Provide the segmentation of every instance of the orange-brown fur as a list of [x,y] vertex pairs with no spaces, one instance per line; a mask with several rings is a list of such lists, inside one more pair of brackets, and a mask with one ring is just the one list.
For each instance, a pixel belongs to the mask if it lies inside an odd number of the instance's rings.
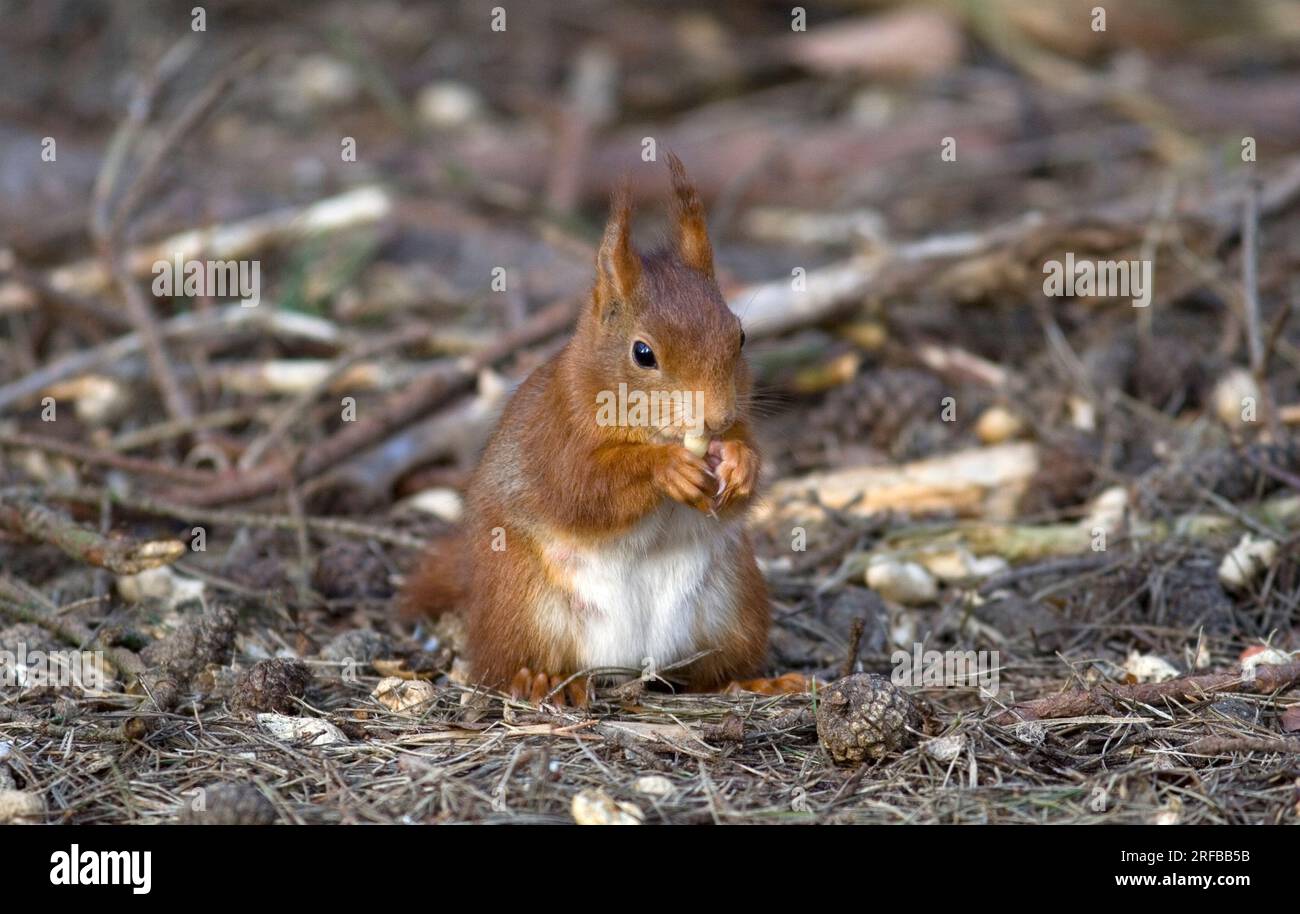
[[[669,248],[643,257],[632,247],[627,192],[618,192],[598,255],[596,283],[571,340],[556,356],[526,379],[507,405],[467,491],[465,522],[456,534],[434,545],[406,585],[402,601],[407,611],[432,614],[458,609],[467,613],[471,673],[484,685],[505,688],[521,674],[561,677],[578,672],[579,647],[567,622],[541,610],[568,579],[567,551],[606,543],[627,532],[670,499],[727,521],[745,512],[757,482],[758,461],[748,419],[750,376],[741,351],[741,328],[717,288],[702,206],[677,157],[670,157],[675,198],[675,236]],[[757,672],[765,656],[770,613],[766,588],[747,536],[741,532],[718,572],[733,575],[740,600],[725,634],[701,646],[714,652],[694,663],[687,674],[690,687],[707,690]],[[680,428],[662,435],[650,428],[600,427],[595,420],[596,395],[606,389],[649,387],[645,368],[634,364],[628,349],[635,338],[651,344],[659,362],[654,387],[704,391],[704,425],[715,438],[709,460],[696,457],[682,445]],[[576,599],[563,611],[579,617],[586,609]],[[719,497],[717,476],[731,485]]]

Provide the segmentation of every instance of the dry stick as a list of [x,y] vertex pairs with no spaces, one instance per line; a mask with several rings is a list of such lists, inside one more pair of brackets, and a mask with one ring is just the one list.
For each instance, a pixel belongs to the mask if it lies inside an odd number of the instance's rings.
[[247,423],[259,416],[259,407],[243,406],[209,412],[196,417],[192,422],[170,420],[120,433],[110,441],[108,446],[115,452],[125,452],[150,446],[192,433],[197,430],[218,428]]
[[0,275],[31,290],[57,310],[70,312],[117,331],[130,329],[130,320],[118,311],[91,298],[72,291],[57,288],[45,275],[14,264],[0,271]]
[[[191,418],[193,410],[179,384],[163,348],[149,305],[121,269],[120,256],[116,248],[116,233],[122,229],[126,215],[120,207],[113,214],[113,197],[120,177],[138,136],[148,119],[161,84],[176,72],[194,51],[197,43],[187,38],[178,41],[160,61],[148,79],[142,81],[129,102],[127,116],[114,134],[95,183],[89,228],[109,273],[125,298],[130,324],[141,336],[150,368],[169,411],[174,418]],[[127,192],[152,179],[152,174],[139,173]]]
[[81,622],[69,619],[53,618],[33,608],[30,602],[20,604],[9,600],[3,593],[6,580],[0,575],[0,615],[24,623],[35,625],[81,651],[92,647],[103,652],[107,661],[121,674],[129,675],[141,672],[146,667],[136,654],[125,648],[102,644],[95,632]]
[[358,345],[334,361],[325,376],[300,394],[273,421],[265,433],[251,443],[241,455],[238,463],[240,470],[247,470],[257,465],[263,455],[281,440],[310,408],[317,397],[339,379],[357,362],[387,351],[401,348],[427,338],[429,334],[425,327],[408,327]]
[[864,622],[862,618],[856,618],[853,623],[850,636],[849,649],[840,671],[839,678],[844,678],[852,674],[858,658],[862,636],[864,631]]
[[[1266,378],[1273,357],[1284,330],[1293,312],[1300,288],[1300,284],[1297,284],[1297,289],[1288,299],[1284,307],[1278,309],[1266,335],[1262,363],[1262,372]],[[1279,421],[1281,417],[1279,412]]]
[[[1014,245],[1041,234],[1048,225],[1095,222],[1129,223],[1150,218],[1153,202],[1148,194],[1142,193],[1060,218],[1049,219],[1035,210],[986,231],[935,236],[893,246],[875,254],[832,263],[807,274],[805,291],[794,292],[788,279],[754,285],[741,290],[729,300],[736,313],[744,313],[750,338],[771,336],[837,316],[842,310],[861,301],[862,296],[873,287],[878,277],[897,266],[976,256],[1003,245]],[[1234,187],[1230,192],[1216,193],[1180,209],[1175,199],[1172,204],[1178,220],[1199,219],[1211,221],[1228,240],[1240,229],[1239,191]],[[1300,156],[1290,159],[1270,177],[1260,194],[1258,216],[1263,219],[1287,209],[1300,195]],[[1156,198],[1157,211],[1166,204]]]
[[1260,186],[1252,177],[1246,185],[1241,236],[1242,260],[1242,301],[1247,335],[1249,360],[1252,376],[1263,400],[1262,404],[1273,440],[1280,441],[1282,432],[1279,415],[1266,376],[1266,348],[1262,337],[1258,280],[1258,239]]
[[127,310],[133,325],[142,338],[147,362],[156,385],[161,393],[169,415],[179,421],[193,421],[195,411],[188,395],[182,387],[171,363],[162,345],[162,340],[151,305],[130,276],[126,274],[119,254],[104,246],[103,253],[109,264],[115,280],[127,303]]
[[161,85],[180,70],[198,48],[198,40],[193,36],[185,36],[174,43],[147,77],[141,80],[128,105],[126,118],[113,135],[93,188],[91,216],[91,232],[93,236],[107,233],[110,225],[110,211],[113,193],[136,136],[149,117]]
[[168,128],[140,168],[132,182],[121,194],[106,235],[113,238],[120,237],[124,231],[128,221],[154,183],[164,161],[171,152],[184,141],[211,112],[222,99],[230,85],[238,78],[252,73],[264,58],[265,54],[260,48],[240,55],[217,75],[207,87],[190,101]]
[[0,574],[0,614],[18,621],[36,625],[76,648],[83,649],[89,646],[103,651],[106,657],[118,671],[127,674],[138,673],[145,666],[135,653],[125,648],[102,644],[97,635],[81,621],[57,615],[58,611],[46,598],[28,584],[5,574]]
[[1242,737],[1206,736],[1192,741],[1179,747],[1177,751],[1184,754],[1211,755],[1226,755],[1238,752],[1257,752],[1291,754],[1300,754],[1300,739],[1283,739],[1263,737]]
[[213,478],[212,474],[134,457],[99,450],[70,442],[22,433],[6,433],[0,430],[0,448],[25,448],[61,455],[86,464],[110,467],[132,475],[169,480],[177,483],[206,484]]
[[[292,517],[231,511],[150,499],[134,498],[113,494],[112,501],[119,508],[141,513],[174,518],[185,523],[227,524],[232,525],[287,530],[296,530],[299,522]],[[428,541],[424,538],[369,524],[333,517],[305,517],[301,520],[312,531],[373,540],[418,550],[427,547]],[[51,490],[45,493],[48,498],[68,501],[81,504],[98,504],[102,490],[87,488],[70,490]]]
[[[193,259],[237,260],[270,246],[298,239],[374,224],[387,216],[392,211],[392,199],[380,186],[364,185],[297,207],[290,206],[264,212],[231,223],[184,229],[162,238],[134,244],[124,255],[132,275],[141,278],[148,276],[159,259],[168,260],[179,252]],[[112,278],[101,259],[97,257],[52,268],[45,274],[53,289],[92,296],[101,294],[111,286]]]
[[1195,138],[1181,128],[1169,107],[1157,98],[1142,89],[1127,85],[1121,80],[1095,75],[1084,66],[1033,43],[1023,29],[1007,26],[978,6],[972,6],[971,26],[993,49],[1029,78],[1067,96],[1101,100],[1126,117],[1140,124],[1152,134],[1154,150],[1167,162],[1177,164],[1193,160],[1200,154],[1200,147]]
[[[165,339],[180,338],[226,331],[236,331],[245,327],[256,328],[266,333],[299,337],[323,344],[338,345],[344,335],[331,323],[320,318],[295,313],[234,305],[214,313],[187,313],[178,315],[163,323],[158,329]],[[91,349],[70,353],[9,384],[0,387],[0,410],[26,400],[52,385],[77,375],[96,370],[132,357],[146,346],[143,335],[135,331]]]
[[[1140,260],[1154,265],[1156,257],[1172,218],[1178,192],[1178,181],[1170,176],[1165,181],[1162,189],[1158,196],[1152,219],[1147,225],[1141,245],[1139,256]],[[1151,351],[1151,336],[1153,320],[1152,310],[1149,306],[1138,309],[1137,324],[1140,352],[1147,353]]]
[[1165,698],[1198,700],[1212,693],[1268,694],[1286,689],[1300,682],[1300,661],[1281,664],[1262,664],[1256,667],[1253,678],[1246,677],[1241,671],[1204,674],[1181,677],[1158,683],[1120,684],[1101,686],[1086,690],[1073,690],[1042,698],[1018,703],[994,717],[992,722],[1005,725],[1024,720],[1085,716],[1109,711],[1115,702],[1151,704]]
[[574,321],[576,303],[566,300],[550,305],[481,353],[461,360],[454,366],[437,366],[403,392],[389,399],[379,411],[349,425],[306,453],[295,467],[271,464],[250,472],[234,475],[203,490],[179,490],[166,493],[167,499],[198,506],[206,506],[247,500],[264,496],[281,489],[290,477],[301,481],[314,477],[364,450],[398,429],[422,417],[442,405],[453,396],[471,387],[478,372],[508,357],[519,349],[546,339],[566,329]]
[[139,541],[106,537],[75,522],[70,518],[24,495],[12,492],[0,492],[0,528],[58,547],[69,556],[91,565],[107,569],[121,575],[134,574],[175,562],[186,552],[185,544],[175,539]]
[[298,487],[292,485],[287,489],[286,498],[289,509],[289,518],[293,521],[295,538],[299,559],[298,566],[292,575],[297,591],[299,603],[304,606],[313,606],[311,582],[313,562],[304,507]]
[[[164,347],[152,306],[135,282],[117,243],[139,202],[152,186],[164,160],[183,139],[191,133],[221,99],[229,85],[239,75],[247,71],[256,53],[242,56],[221,73],[185,108],[168,129],[121,196],[110,219],[108,212],[121,162],[142,125],[143,116],[134,109],[114,140],[116,154],[106,162],[107,178],[97,184],[91,228],[101,255],[125,300],[132,325],[141,336],[150,370],[172,418],[192,421],[195,411],[188,395],[181,385]],[[142,107],[147,99],[137,98]]]

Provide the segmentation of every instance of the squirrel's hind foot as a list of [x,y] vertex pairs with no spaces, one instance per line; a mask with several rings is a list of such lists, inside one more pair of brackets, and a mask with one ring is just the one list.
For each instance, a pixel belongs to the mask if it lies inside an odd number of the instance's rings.
[[732,680],[723,690],[730,695],[744,691],[767,695],[796,694],[810,691],[812,684],[812,679],[800,673],[792,672],[775,677],[740,680]]
[[559,675],[549,675],[543,672],[533,673],[528,667],[523,667],[515,675],[510,684],[509,693],[513,698],[535,704],[547,703],[560,707],[585,708],[588,704],[588,692],[585,679],[579,677],[566,682],[570,677]]

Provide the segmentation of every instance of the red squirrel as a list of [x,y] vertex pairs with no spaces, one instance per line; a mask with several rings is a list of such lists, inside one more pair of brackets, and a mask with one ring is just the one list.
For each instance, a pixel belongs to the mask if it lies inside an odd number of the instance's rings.
[[[467,489],[465,517],[456,533],[436,543],[404,584],[402,603],[406,614],[465,613],[470,671],[475,682],[536,702],[587,704],[585,671],[613,667],[658,670],[704,654],[676,673],[694,690],[712,690],[757,673],[766,655],[770,612],[768,594],[743,522],[758,485],[760,460],[750,428],[751,375],[742,351],[746,334],[718,288],[702,202],[679,159],[670,154],[674,230],[670,244],[643,257],[630,238],[631,207],[625,183],[616,193],[596,259],[596,279],[569,343],[523,382],[506,406]],[[600,410],[619,394],[631,401],[639,391],[681,393],[657,412]]]

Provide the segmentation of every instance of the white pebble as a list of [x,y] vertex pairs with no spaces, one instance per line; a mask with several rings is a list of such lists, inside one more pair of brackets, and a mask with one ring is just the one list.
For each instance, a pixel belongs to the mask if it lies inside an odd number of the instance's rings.
[[938,588],[935,578],[922,566],[913,562],[900,561],[886,557],[878,557],[871,562],[866,572],[865,583],[887,600],[905,605],[925,604],[935,601],[938,595]]
[[646,775],[638,778],[634,784],[634,789],[641,793],[652,796],[667,796],[673,793],[673,784],[669,779],[661,775]]
[[1236,546],[1224,556],[1218,570],[1219,579],[1226,587],[1233,590],[1244,590],[1267,569],[1272,565],[1276,558],[1278,546],[1275,541],[1265,538],[1256,538],[1246,533]]
[[450,81],[432,83],[420,90],[415,105],[418,118],[427,125],[437,128],[448,128],[461,126],[479,118],[483,103],[474,89],[462,83]]
[[639,825],[643,823],[644,815],[638,807],[630,803],[616,801],[601,789],[589,788],[581,791],[573,797],[571,812],[576,825]]
[[346,735],[336,726],[320,718],[295,717],[274,713],[258,713],[257,724],[276,738],[291,743],[305,743],[311,746],[324,746],[348,741]]
[[1253,420],[1251,417],[1258,417],[1261,392],[1252,374],[1244,368],[1234,368],[1220,378],[1214,387],[1211,399],[1213,410],[1218,419],[1226,425],[1234,427]]

